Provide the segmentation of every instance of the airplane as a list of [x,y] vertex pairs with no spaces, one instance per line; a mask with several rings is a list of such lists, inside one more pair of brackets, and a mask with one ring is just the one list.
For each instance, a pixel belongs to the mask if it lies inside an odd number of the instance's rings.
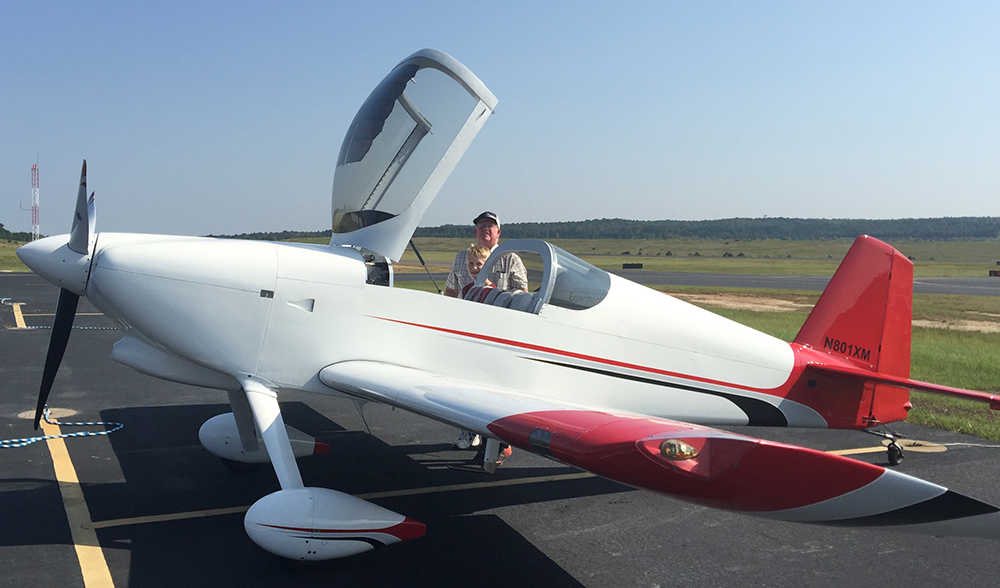
[[[118,324],[123,336],[114,346],[111,359],[154,377],[227,392],[232,410],[203,424],[198,437],[209,452],[233,464],[272,464],[281,489],[254,502],[244,517],[248,537],[266,551],[293,561],[338,559],[425,534],[423,523],[337,490],[304,486],[295,458],[324,451],[325,444],[284,424],[278,400],[288,391],[305,391],[394,406],[483,436],[482,468],[492,473],[502,444],[535,453],[622,483],[699,504],[777,520],[840,526],[879,526],[935,534],[998,538],[998,507],[878,465],[722,430],[726,426],[803,427],[866,430],[907,418],[910,389],[972,399],[1000,409],[1000,397],[910,379],[913,263],[890,246],[869,236],[859,236],[791,344],[604,271],[543,240],[508,240],[496,247],[464,300],[394,286],[393,272],[423,214],[498,102],[474,73],[447,54],[425,48],[404,59],[376,86],[351,123],[336,163],[332,195],[333,234],[328,245],[96,232],[94,196],[88,197],[84,162],[71,232],[26,244],[16,251],[27,266],[60,289],[34,420],[36,430],[69,338],[78,301],[83,295]],[[497,259],[513,252],[538,271],[528,291],[502,292],[485,284]],[[903,457],[894,435],[888,434],[891,465]]]

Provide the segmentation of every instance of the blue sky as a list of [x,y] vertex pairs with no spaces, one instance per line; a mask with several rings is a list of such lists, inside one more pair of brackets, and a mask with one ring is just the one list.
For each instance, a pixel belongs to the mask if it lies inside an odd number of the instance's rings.
[[421,224],[468,223],[481,209],[495,209],[505,222],[572,220],[608,217],[640,219],[707,219],[737,217],[880,218],[1000,215],[1000,3],[990,2],[448,2],[80,2],[0,0],[0,221],[12,230],[30,230],[30,168],[40,153],[42,233],[64,233],[69,229],[80,162],[88,159],[90,187],[97,191],[98,230],[190,234],[329,229],[333,168],[347,125],[371,89],[398,61],[424,46],[448,52],[475,72],[500,100],[497,108]]

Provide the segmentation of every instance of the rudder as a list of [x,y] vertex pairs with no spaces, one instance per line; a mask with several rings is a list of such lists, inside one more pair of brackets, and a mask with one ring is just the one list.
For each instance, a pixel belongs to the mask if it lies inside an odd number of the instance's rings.
[[892,247],[872,237],[863,235],[857,238],[795,339],[795,343],[812,347],[847,359],[860,367],[888,375],[909,378],[912,319],[913,263]]

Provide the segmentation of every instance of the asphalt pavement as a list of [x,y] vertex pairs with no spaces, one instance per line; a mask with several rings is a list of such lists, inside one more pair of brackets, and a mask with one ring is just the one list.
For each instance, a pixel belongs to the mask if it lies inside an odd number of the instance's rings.
[[[65,420],[116,421],[125,427],[107,436],[74,437],[63,440],[78,481],[56,481],[55,468],[65,468],[50,443],[40,442],[0,452],[0,586],[84,586],[79,553],[100,554],[113,586],[307,587],[312,586],[665,586],[710,587],[889,585],[906,586],[993,586],[1000,575],[996,541],[914,535],[883,529],[846,529],[781,523],[700,507],[601,479],[520,450],[492,476],[469,469],[471,453],[451,449],[455,429],[399,410],[368,404],[362,421],[352,402],[320,395],[288,394],[281,398],[285,421],[331,444],[331,453],[299,461],[305,483],[355,494],[426,523],[427,536],[349,558],[294,571],[255,546],[243,531],[243,509],[279,486],[270,467],[237,473],[227,469],[198,444],[198,427],[210,417],[229,410],[225,393],[159,381],[111,362],[110,349],[120,335],[111,321],[82,300],[74,329],[49,404],[75,413]],[[37,436],[22,413],[34,408],[57,290],[31,274],[0,274],[0,439]],[[897,470],[1000,505],[1000,449],[969,436],[902,424],[896,429],[912,438],[951,445],[942,453],[909,453]],[[785,429],[743,429],[738,432],[825,450],[868,449],[879,439],[859,432]],[[97,540],[88,545],[70,527],[82,501],[88,518],[77,526],[90,528]],[[886,453],[876,450],[851,457],[885,465]],[[82,494],[75,505],[62,496],[74,489]],[[13,305],[18,303],[24,328],[18,328]]]

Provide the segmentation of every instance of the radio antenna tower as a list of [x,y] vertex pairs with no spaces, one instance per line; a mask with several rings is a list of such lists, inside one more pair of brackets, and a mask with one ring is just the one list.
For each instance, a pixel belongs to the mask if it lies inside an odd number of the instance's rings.
[[[40,239],[39,220],[39,181],[38,158],[36,153],[36,163],[32,167],[32,200],[30,209],[32,217],[32,231],[31,242]],[[22,210],[28,210],[22,204],[20,206]]]
[[[39,220],[39,181],[38,156],[36,152],[36,163],[32,167],[32,201],[30,209],[32,216],[32,231],[31,242],[40,239]],[[20,206],[21,210],[30,210],[25,208],[21,203]]]
[[39,216],[39,180],[38,159],[36,154],[36,163],[32,167],[32,200],[31,204],[32,226],[32,235],[31,240],[34,241],[40,239]]

